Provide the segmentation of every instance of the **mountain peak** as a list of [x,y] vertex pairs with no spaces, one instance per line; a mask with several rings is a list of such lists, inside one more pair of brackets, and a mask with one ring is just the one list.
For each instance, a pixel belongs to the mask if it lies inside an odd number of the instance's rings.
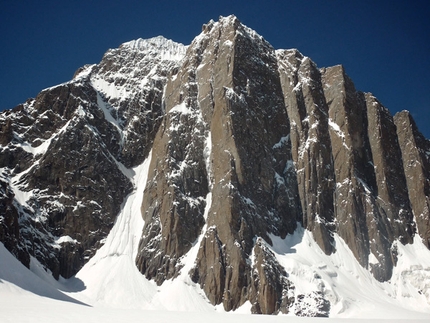
[[156,53],[161,56],[162,59],[173,60],[178,60],[182,59],[184,55],[187,47],[180,43],[175,42],[162,36],[157,36],[152,38],[146,39],[141,38],[124,43],[119,48],[128,48],[135,51],[146,52],[151,53]]
[[[259,34],[231,15],[208,23],[188,47],[161,36],[130,41],[107,51],[100,63],[82,67],[72,81],[42,91],[36,98],[0,115],[0,241],[26,266],[34,256],[55,278],[94,273],[83,279],[85,285],[97,290],[99,280],[84,281],[96,277],[103,263],[113,271],[105,282],[123,275],[117,261],[124,261],[137,278],[144,284],[128,287],[134,295],[141,295],[139,289],[153,279],[157,285],[182,286],[197,293],[207,306],[221,304],[227,312],[243,306],[254,313],[292,313],[299,316],[331,316],[347,311],[351,297],[350,288],[338,287],[359,277],[387,303],[429,305],[430,289],[422,281],[430,281],[430,224],[429,220],[430,144],[419,134],[409,113],[399,113],[394,119],[376,98],[357,90],[341,66],[321,68],[295,49],[277,51]],[[408,248],[419,248],[425,260],[402,261]]]
[[224,25],[237,25],[241,24],[240,20],[233,14],[226,16],[220,16],[219,18],[219,22]]

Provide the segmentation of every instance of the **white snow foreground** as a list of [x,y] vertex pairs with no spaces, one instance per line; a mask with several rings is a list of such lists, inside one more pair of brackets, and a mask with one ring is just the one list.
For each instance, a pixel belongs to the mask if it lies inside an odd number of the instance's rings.
[[[0,322],[126,322],[144,321],[149,322],[235,322],[239,319],[251,322],[283,322],[287,319],[293,322],[314,322],[322,319],[298,318],[291,315],[264,316],[248,314],[251,306],[248,302],[234,313],[225,313],[222,307],[211,305],[198,285],[194,284],[188,276],[188,270],[193,266],[199,245],[198,241],[182,260],[184,267],[180,276],[159,286],[146,279],[136,268],[135,259],[143,225],[140,209],[151,157],[131,171],[135,189],[127,198],[113,228],[107,238],[104,245],[73,279],[55,281],[33,257],[30,272],[0,244]],[[330,256],[325,255],[315,242],[310,232],[300,228],[293,234],[283,239],[271,235],[273,246],[269,246],[284,267],[295,287],[295,295],[310,295],[314,292],[322,292],[331,303],[330,322],[352,322],[351,318],[364,318],[375,322],[385,318],[393,322],[422,322],[430,320],[430,253],[417,237],[413,245],[397,244],[399,259],[390,282],[378,283],[368,271],[361,267],[343,241],[335,235],[337,253]],[[211,195],[207,194],[207,205],[211,204]],[[313,304],[310,296],[309,305]],[[289,312],[294,313],[294,308]]]

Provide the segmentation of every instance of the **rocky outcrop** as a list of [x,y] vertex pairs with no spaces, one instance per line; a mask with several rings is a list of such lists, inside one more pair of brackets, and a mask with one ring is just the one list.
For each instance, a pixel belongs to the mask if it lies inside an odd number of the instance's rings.
[[275,256],[266,245],[265,241],[261,238],[257,238],[253,251],[252,283],[250,293],[250,299],[252,306],[252,312],[262,314],[277,314],[280,312],[285,314],[289,312],[289,308],[295,303],[295,296],[294,285],[288,279],[288,275],[283,267],[277,261]]
[[306,294],[301,294],[297,296],[297,300],[295,306],[295,310],[294,315],[301,317],[328,317],[330,312],[330,302],[326,299],[324,297],[321,292],[313,292]]
[[108,50],[100,63],[94,66],[91,75],[91,84],[97,91],[99,96],[98,101],[111,115],[108,119],[112,118],[121,138],[121,143],[116,156],[126,167],[133,167],[141,164],[151,150],[152,144],[165,111],[163,104],[163,91],[169,72],[177,67],[178,61],[184,56],[186,47],[160,36],[146,40],[140,39],[122,44],[119,48]]
[[0,240],[9,251],[28,268],[30,264],[30,258],[20,234],[19,215],[16,205],[14,205],[14,195],[9,185],[3,176],[6,174],[0,174],[0,207],[1,211],[0,220]]

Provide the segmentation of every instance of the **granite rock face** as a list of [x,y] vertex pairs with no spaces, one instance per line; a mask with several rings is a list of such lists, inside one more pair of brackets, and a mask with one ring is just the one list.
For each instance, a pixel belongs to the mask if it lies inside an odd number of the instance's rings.
[[396,132],[396,127],[390,114],[372,95],[358,92],[342,66],[337,66],[319,70],[309,58],[303,56],[296,50],[278,51],[279,69],[284,91],[285,101],[291,125],[290,134],[294,164],[296,168],[298,184],[303,213],[303,226],[313,232],[314,237],[322,249],[328,254],[336,251],[331,235],[336,232],[344,239],[362,266],[369,268],[377,279],[383,281],[389,279],[396,260],[391,244],[398,239],[405,243],[411,243],[414,233],[413,215],[409,200],[399,143]]
[[[323,77],[325,85],[324,94],[329,105],[330,135],[332,142],[336,183],[335,198],[335,210],[338,233],[346,242],[362,266],[367,267],[374,273],[375,278],[383,281],[390,278],[395,258],[391,245],[395,239],[400,239],[404,243],[411,242],[414,232],[409,201],[403,187],[394,193],[395,188],[387,181],[395,182],[397,177],[404,182],[404,174],[395,172],[402,168],[399,148],[392,119],[384,108],[371,96],[356,91],[352,82],[345,73],[342,66],[325,69]],[[389,159],[390,155],[399,157],[399,159]],[[402,227],[402,232],[397,231],[396,226]],[[370,263],[369,258],[378,260]]]
[[[396,261],[394,242],[411,243],[416,230],[402,162],[402,153],[392,115],[371,95],[357,91],[341,65],[321,70],[312,61],[295,50],[276,51],[259,36],[239,23],[233,16],[204,25],[202,34],[190,45],[181,66],[166,86],[166,117],[159,132],[160,141],[154,140],[154,147],[157,151],[153,179],[149,181],[160,193],[143,202],[142,209],[146,222],[137,263],[141,271],[159,283],[176,276],[182,266],[180,260],[195,242],[200,245],[194,268],[190,271],[191,278],[201,286],[213,304],[222,303],[227,310],[235,309],[248,300],[252,302],[254,311],[263,313],[288,312],[287,304],[275,306],[274,299],[280,300],[286,289],[278,287],[266,293],[266,301],[256,296],[255,282],[265,281],[264,272],[253,269],[249,260],[256,247],[256,236],[270,243],[269,233],[283,237],[295,230],[297,222],[310,231],[326,255],[337,251],[332,234],[337,233],[344,239],[361,265],[371,271],[379,281],[389,280]],[[188,191],[189,200],[182,215],[174,207],[182,204],[187,178],[199,186]],[[181,251],[164,245],[173,239],[183,239]],[[196,136],[184,136],[192,128]],[[271,299],[272,308],[267,306],[267,298]],[[282,287],[281,278],[277,278],[277,285]],[[168,199],[158,199],[167,192]],[[167,152],[170,159],[163,162]]]
[[143,275],[160,285],[180,274],[191,256],[190,249],[197,246],[188,275],[193,284],[198,284],[213,305],[221,304],[229,312],[249,302],[253,313],[275,314],[292,312],[299,316],[329,316],[330,299],[323,290],[300,295],[273,251],[275,239],[282,239],[302,228],[311,232],[320,249],[327,255],[336,254],[335,234],[343,239],[361,266],[368,269],[378,281],[388,281],[397,262],[396,243],[412,244],[416,233],[430,247],[430,143],[419,132],[410,114],[404,111],[394,117],[373,95],[358,91],[342,66],[322,68],[296,50],[276,50],[262,37],[244,25],[233,15],[203,25],[202,32],[188,47],[160,37],[129,42],[107,52],[99,64],[85,66],[77,71],[72,81],[44,90],[34,99],[0,114],[0,240],[25,266],[33,256],[57,278],[73,276],[100,247],[112,227],[124,201],[135,185],[132,181],[133,167],[140,165],[151,153],[151,162],[141,208],[144,225],[135,264]]
[[430,211],[429,213],[430,204],[430,141],[424,137],[419,131],[412,117],[408,111],[404,111],[397,113],[394,117],[394,121],[396,126],[399,144],[401,148],[404,171],[406,178],[408,192],[411,206],[415,219],[418,233],[427,247],[430,248]]
[[[255,236],[262,236],[269,240],[267,234],[271,232],[283,236],[294,231],[300,217],[298,196],[286,188],[296,186],[295,179],[287,165],[290,160],[288,142],[289,125],[277,69],[277,61],[273,48],[253,31],[240,24],[236,17],[224,18],[218,23],[210,22],[189,47],[180,68],[167,84],[165,101],[166,115],[154,142],[151,171],[142,207],[145,225],[137,262],[138,268],[149,277],[160,283],[175,276],[181,267],[180,259],[196,241],[202,246],[191,274],[194,281],[199,283],[215,304],[222,303],[227,310],[235,309],[250,298],[249,288],[252,277],[252,268],[247,262],[253,249]],[[208,194],[214,198],[207,199]]]
[[285,103],[291,126],[290,136],[293,162],[297,175],[297,179],[303,217],[302,218],[303,226],[313,232],[316,240],[325,253],[330,254],[335,250],[331,233],[335,230],[334,215],[334,197],[335,183],[334,164],[332,152],[332,143],[330,139],[328,106],[323,91],[322,76],[315,64],[296,50],[281,50],[277,52],[280,77],[283,89]]

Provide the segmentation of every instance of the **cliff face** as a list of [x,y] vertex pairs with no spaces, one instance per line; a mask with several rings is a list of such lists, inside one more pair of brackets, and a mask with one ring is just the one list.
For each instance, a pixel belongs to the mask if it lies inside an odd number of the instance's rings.
[[[336,232],[344,239],[362,266],[369,269],[377,279],[383,281],[390,278],[397,256],[392,242],[411,243],[415,232],[415,225],[407,188],[401,148],[393,119],[389,113],[372,95],[358,92],[341,65],[320,70],[312,61],[295,50],[275,51],[264,39],[239,23],[235,18],[230,17],[204,26],[202,34],[192,42],[177,73],[171,77],[166,86],[166,116],[154,143],[153,176],[142,210],[146,222],[137,263],[140,270],[159,284],[177,275],[181,267],[180,258],[197,242],[200,246],[194,269],[189,273],[194,281],[199,283],[214,304],[223,303],[226,310],[235,309],[249,299],[257,312],[289,311],[284,297],[291,286],[282,283],[282,273],[275,274],[275,283],[256,285],[251,282],[265,282],[269,277],[249,260],[257,253],[264,263],[272,260],[254,240],[257,236],[270,244],[269,233],[282,237],[295,231],[297,221],[313,233],[314,237],[326,254],[337,251],[332,236]],[[262,299],[260,286],[272,286]],[[267,296],[277,307],[266,307]]]
[[[277,69],[277,61],[273,48],[259,36],[232,17],[218,23],[210,22],[189,47],[179,70],[167,83],[165,101],[166,115],[154,142],[150,176],[142,207],[145,225],[137,262],[138,267],[148,278],[154,278],[160,284],[165,280],[176,276],[182,265],[180,259],[195,243],[201,244],[195,267],[190,274],[195,282],[199,283],[214,304],[223,303],[226,310],[235,309],[248,299],[258,297],[257,291],[251,291],[251,282],[257,269],[248,261],[254,248],[254,238],[260,236],[269,241],[268,232],[283,236],[293,232],[299,219],[298,195],[293,191],[297,185],[288,166],[291,162],[288,139],[289,126]],[[279,281],[275,280],[273,300],[281,299],[283,289]],[[258,279],[269,279],[268,273],[261,272],[264,277]],[[266,254],[260,252],[261,261],[265,261]]]
[[0,206],[0,241],[28,267],[30,256],[35,257],[57,277],[74,275],[98,249],[112,226],[124,200],[135,186],[131,181],[133,168],[152,155],[141,211],[145,223],[137,253],[136,266],[145,276],[159,284],[178,275],[184,266],[185,257],[193,246],[199,246],[189,278],[201,287],[212,304],[222,304],[226,310],[234,310],[249,300],[255,313],[287,313],[293,303],[311,297],[319,305],[313,316],[327,316],[331,306],[323,294],[295,295],[295,287],[270,249],[273,237],[284,238],[301,226],[310,231],[321,249],[328,255],[336,253],[335,233],[344,240],[360,264],[381,281],[389,280],[397,260],[395,242],[412,243],[417,232],[429,248],[430,242],[429,198],[430,168],[430,144],[419,132],[411,116],[406,111],[392,116],[374,96],[357,91],[342,66],[319,69],[316,64],[296,50],[276,50],[258,34],[231,16],[204,25],[201,34],[187,47],[159,37],[129,42],[107,52],[100,63],[80,69],[72,81],[43,91],[34,99],[0,115]]
[[403,163],[404,173],[406,177],[407,189],[418,232],[427,248],[430,248],[430,211],[429,213],[430,202],[429,198],[430,194],[430,142],[419,132],[415,123],[411,115],[406,111],[402,111],[394,116],[394,121],[396,126],[398,138],[401,150]]

